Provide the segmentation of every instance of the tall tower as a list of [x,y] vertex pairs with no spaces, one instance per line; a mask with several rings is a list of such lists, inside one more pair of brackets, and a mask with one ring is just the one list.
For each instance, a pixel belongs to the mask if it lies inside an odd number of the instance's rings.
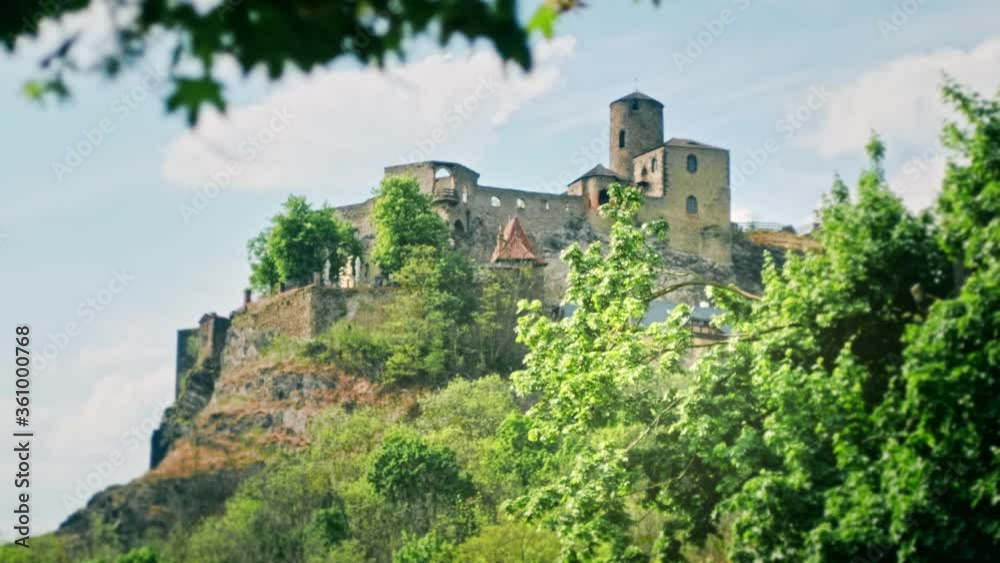
[[637,91],[614,101],[610,104],[610,142],[609,159],[610,167],[614,172],[632,181],[633,173],[633,157],[664,143],[663,103]]

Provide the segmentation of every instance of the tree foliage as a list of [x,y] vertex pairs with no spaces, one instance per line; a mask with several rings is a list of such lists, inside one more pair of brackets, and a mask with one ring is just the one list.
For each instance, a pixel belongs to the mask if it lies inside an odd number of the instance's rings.
[[912,216],[887,186],[881,164],[885,149],[876,137],[868,146],[873,165],[862,174],[854,202],[839,180],[821,212],[820,253],[791,258],[780,272],[768,266],[763,298],[748,304],[717,295],[732,313],[725,321],[747,338],[714,351],[699,366],[657,448],[644,460],[648,473],[665,484],[650,490],[646,500],[667,515],[660,547],[664,558],[678,558],[683,542],[698,542],[731,526],[730,556],[734,561],[835,560],[978,561],[994,550],[1000,538],[997,526],[996,457],[1000,440],[989,420],[997,415],[995,388],[997,326],[995,274],[978,277],[994,265],[982,248],[997,244],[997,107],[949,85],[944,92],[972,124],[971,131],[948,127],[946,137],[962,158],[950,164],[936,224],[929,215]]
[[[820,212],[819,252],[790,257],[780,272],[768,260],[761,297],[713,286],[709,293],[728,313],[716,323],[729,327],[729,341],[716,346],[690,371],[690,383],[669,389],[680,378],[673,355],[687,348],[677,316],[662,326],[640,324],[654,290],[656,259],[630,218],[628,190],[616,190],[604,212],[613,221],[610,251],[570,249],[565,255],[570,271],[566,300],[577,306],[574,317],[553,322],[535,304],[520,327],[520,337],[529,347],[524,369],[513,376],[519,391],[539,398],[530,411],[533,438],[558,444],[557,456],[571,460],[511,505],[516,514],[547,523],[562,537],[564,559],[680,560],[687,545],[704,543],[712,534],[729,537],[729,557],[735,561],[890,559],[983,561],[1000,543],[997,484],[998,431],[987,421],[996,419],[997,326],[998,164],[998,106],[949,84],[944,93],[972,127],[948,126],[944,138],[960,157],[950,165],[937,216],[910,213],[888,187],[882,165],[886,149],[877,136],[867,146],[872,165],[862,173],[854,198],[839,178]],[[662,528],[655,554],[642,551],[632,535],[638,510],[658,512]]]
[[890,396],[877,421],[887,434],[885,452],[873,469],[879,477],[874,500],[856,499],[845,508],[844,517],[854,519],[866,516],[870,504],[884,504],[888,513],[887,542],[876,547],[912,561],[977,561],[996,551],[1000,538],[1000,432],[995,424],[1000,417],[997,382],[1000,371],[1000,97],[987,101],[949,81],[943,94],[968,124],[948,124],[944,134],[945,144],[963,158],[949,164],[938,208],[941,247],[956,266],[946,298],[935,299],[923,322],[906,328],[902,373],[897,391]]
[[639,481],[628,455],[660,421],[659,408],[673,399],[657,383],[678,372],[691,335],[685,328],[687,307],[679,306],[665,322],[643,324],[646,311],[657,292],[656,283],[662,259],[650,239],[665,234],[665,224],[636,225],[636,216],[643,199],[637,189],[612,185],[610,201],[600,212],[611,221],[610,240],[606,253],[602,244],[594,243],[585,251],[575,244],[562,254],[569,268],[566,301],[576,306],[573,316],[559,320],[549,319],[538,301],[524,305],[527,312],[519,325],[519,340],[529,348],[523,368],[511,377],[519,393],[540,398],[528,412],[533,422],[530,438],[554,444],[570,462],[567,471],[513,503],[512,511],[532,520],[541,520],[560,533],[566,560],[605,558],[627,561],[637,556],[629,541],[628,499]]
[[430,196],[420,192],[419,182],[411,176],[387,176],[376,191],[372,214],[375,237],[371,258],[373,263],[379,267],[383,276],[389,276],[400,270],[413,252],[424,251],[429,248],[435,251],[445,248],[449,238],[448,228],[436,213]]
[[[167,72],[172,88],[167,95],[167,110],[184,110],[190,124],[194,124],[204,103],[223,111],[226,106],[221,82],[214,71],[219,61],[234,60],[245,75],[262,67],[270,80],[277,80],[293,69],[308,71],[344,57],[381,66],[392,56],[405,57],[411,38],[428,36],[445,46],[453,37],[490,41],[502,59],[514,61],[525,69],[531,68],[530,27],[549,35],[558,11],[546,6],[527,24],[519,20],[516,2],[505,0],[412,0],[407,2],[334,0],[327,1],[291,0],[276,3],[251,0],[227,0],[202,7],[194,3],[163,0],[138,0],[126,3],[108,3],[111,37],[93,37],[93,29],[61,37],[56,47],[40,61],[42,76],[27,85],[25,91],[36,98],[49,93],[64,98],[70,93],[64,76],[76,71],[98,72],[110,78],[161,51],[157,47],[165,41],[170,54]],[[96,0],[20,0],[7,6],[0,18],[0,42],[9,51],[13,51],[19,39],[37,37],[41,23],[80,13],[103,3]],[[97,64],[89,63],[86,56],[77,56],[77,46],[101,42],[112,45]]]
[[471,493],[470,485],[462,474],[454,452],[446,447],[430,445],[414,435],[396,434],[387,438],[373,460],[367,477],[375,491],[391,501],[410,504],[425,503],[432,507],[441,502],[453,502]]
[[248,243],[251,266],[251,286],[262,292],[271,292],[282,283],[304,284],[309,281],[314,273],[328,273],[331,279],[336,280],[341,270],[352,260],[362,254],[362,248],[351,225],[335,218],[332,209],[326,206],[314,210],[303,196],[289,196],[283,206],[283,211],[271,218],[271,225]]

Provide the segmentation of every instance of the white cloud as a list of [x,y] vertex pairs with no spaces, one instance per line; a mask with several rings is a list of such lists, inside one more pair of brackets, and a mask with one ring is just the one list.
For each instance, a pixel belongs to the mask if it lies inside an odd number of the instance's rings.
[[159,422],[155,412],[157,408],[171,399],[174,379],[169,347],[126,344],[82,348],[77,357],[69,362],[75,372],[92,378],[89,396],[79,404],[78,412],[64,413],[53,421],[53,430],[48,444],[55,451],[92,450],[111,447],[124,429],[151,416]]
[[834,91],[826,107],[818,130],[803,141],[828,157],[857,152],[865,144],[872,129],[876,130],[890,142],[901,142],[914,147],[934,146],[942,125],[950,113],[939,97],[944,73],[948,73],[965,86],[992,94],[999,85],[996,69],[1000,67],[1000,39],[991,39],[968,51],[953,49],[940,50],[924,55],[911,55],[900,58],[867,72],[851,83]]
[[[242,169],[231,178],[234,189],[287,191],[304,186],[334,188],[339,200],[354,199],[366,195],[384,166],[401,162],[430,159],[455,160],[475,164],[496,140],[496,129],[531,100],[551,91],[560,81],[560,63],[573,54],[575,38],[563,37],[535,46],[536,68],[528,74],[502,62],[492,50],[478,51],[466,57],[435,55],[414,63],[395,66],[387,70],[327,70],[287,82],[259,104],[232,108],[226,117],[213,112],[204,114],[197,128],[174,139],[165,150],[162,174],[171,183],[183,186],[203,186],[224,169],[228,160],[237,162]],[[289,123],[278,132],[269,132],[275,112],[287,111]],[[252,147],[256,136],[259,150]]]
[[926,208],[933,204],[944,180],[948,158],[944,152],[938,147],[931,147],[922,152],[911,157],[897,170],[890,175],[889,180],[891,187],[911,209],[918,210]]
[[860,153],[873,130],[877,131],[888,144],[890,181],[911,208],[923,208],[932,202],[944,173],[946,156],[940,145],[939,136],[943,124],[954,116],[941,99],[940,90],[945,72],[963,85],[991,96],[1000,84],[996,71],[1000,66],[1000,38],[986,41],[969,50],[943,49],[924,54],[905,56],[871,70],[839,89],[834,89],[817,129],[803,137],[803,144],[827,158]]
[[81,348],[78,354],[66,358],[59,373],[68,378],[65,386],[84,391],[72,404],[63,402],[56,408],[38,411],[33,422],[45,437],[37,446],[37,481],[50,484],[40,491],[36,500],[41,517],[37,523],[40,530],[51,530],[73,511],[83,506],[92,495],[112,484],[123,483],[140,475],[148,468],[151,432],[160,424],[163,408],[172,400],[174,379],[172,349],[127,339],[116,344],[98,343]]
[[735,222],[749,222],[754,220],[754,212],[749,208],[741,207],[739,208],[733,208],[731,211],[731,220]]

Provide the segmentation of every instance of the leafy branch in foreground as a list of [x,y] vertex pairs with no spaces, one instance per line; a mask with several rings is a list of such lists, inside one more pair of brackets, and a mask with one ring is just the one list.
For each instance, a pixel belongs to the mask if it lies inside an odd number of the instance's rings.
[[[689,467],[684,478],[654,491],[647,498],[666,515],[659,553],[666,560],[680,559],[684,545],[701,544],[712,534],[730,536],[729,558],[734,561],[982,561],[1000,544],[1000,472],[997,468],[1000,435],[994,422],[1000,414],[995,375],[1000,367],[1000,330],[997,250],[1000,237],[1000,102],[982,99],[948,83],[944,95],[972,126],[945,128],[945,141],[960,157],[949,165],[935,223],[929,214],[910,214],[886,183],[882,163],[886,150],[877,136],[867,145],[873,165],[861,175],[855,199],[839,180],[821,212],[823,252],[789,259],[780,273],[769,265],[765,272],[764,295],[747,309],[725,306],[730,294],[718,293],[734,331],[781,329],[758,338],[715,349],[700,363],[667,431],[658,436],[656,452],[644,461],[651,473],[669,475]],[[951,296],[927,301],[910,290],[921,287],[926,295]]]
[[[22,0],[8,3],[0,14],[0,44],[12,53],[21,39],[37,38],[43,23],[71,17],[106,16],[108,37],[95,37],[95,26],[64,34],[38,64],[43,75],[24,86],[23,93],[36,100],[50,94],[62,100],[70,95],[65,76],[75,72],[100,73],[111,78],[157,52],[162,41],[170,54],[168,72],[172,87],[167,96],[167,110],[184,110],[191,125],[196,124],[202,105],[209,104],[224,112],[226,105],[222,84],[213,72],[220,61],[233,60],[245,76],[261,67],[272,82],[295,70],[308,72],[344,57],[381,67],[394,55],[403,60],[416,37],[433,37],[442,47],[456,37],[490,42],[503,61],[511,61],[527,70],[533,65],[529,40],[532,31],[551,38],[559,15],[584,4],[573,0],[553,0],[543,3],[526,23],[519,20],[518,3],[510,0],[327,0],[285,0],[277,3],[254,0],[223,0],[215,3],[177,2],[166,0]],[[80,46],[112,45],[95,60]]]

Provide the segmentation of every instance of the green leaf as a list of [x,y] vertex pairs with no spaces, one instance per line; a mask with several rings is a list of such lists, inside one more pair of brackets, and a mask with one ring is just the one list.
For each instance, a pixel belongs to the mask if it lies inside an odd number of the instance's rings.
[[541,33],[545,38],[549,39],[553,37],[554,33],[555,25],[558,19],[559,15],[555,9],[547,3],[544,3],[537,8],[527,24],[527,29],[531,32],[537,31]]

